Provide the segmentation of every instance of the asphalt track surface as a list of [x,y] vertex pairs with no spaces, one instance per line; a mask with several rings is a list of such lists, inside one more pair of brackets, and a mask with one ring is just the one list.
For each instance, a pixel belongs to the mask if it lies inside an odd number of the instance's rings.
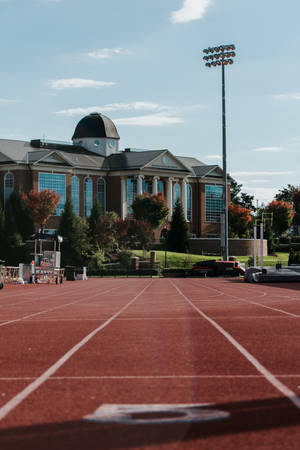
[[[236,279],[184,279],[118,278],[68,282],[58,285],[40,285],[6,286],[0,293],[0,450],[53,450],[172,449],[300,449],[300,285],[296,283],[270,285],[246,284]],[[98,408],[105,405],[142,405],[144,412],[129,414],[129,421],[88,421]],[[224,412],[228,416],[218,421],[192,421],[175,408],[181,404],[206,405],[195,408]],[[174,410],[162,413],[152,410],[157,405],[170,405]]]

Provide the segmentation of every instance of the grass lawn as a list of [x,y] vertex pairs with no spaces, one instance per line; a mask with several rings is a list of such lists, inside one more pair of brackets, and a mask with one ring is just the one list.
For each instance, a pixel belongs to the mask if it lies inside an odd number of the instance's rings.
[[[171,252],[167,251],[167,267],[180,268],[190,268],[195,263],[199,261],[205,260],[216,259],[222,259],[221,256],[208,256],[192,254],[187,254]],[[268,256],[264,257],[264,266],[275,266],[276,262],[281,262],[283,266],[288,264],[288,259],[289,253],[283,253],[275,253],[279,256]],[[157,250],[156,253],[156,259],[160,264],[163,268],[165,264],[165,252]],[[249,256],[237,256],[237,258],[241,263],[245,263],[247,268]],[[133,250],[132,253],[138,256],[143,256],[144,253],[143,250]],[[260,265],[260,260],[259,255],[257,259],[257,264]],[[147,258],[150,256],[150,252],[146,252]]]

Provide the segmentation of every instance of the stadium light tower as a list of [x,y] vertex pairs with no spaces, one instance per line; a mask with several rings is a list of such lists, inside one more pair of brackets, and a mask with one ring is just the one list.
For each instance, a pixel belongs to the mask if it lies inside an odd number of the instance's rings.
[[233,65],[233,59],[235,56],[235,45],[231,44],[229,45],[221,45],[217,47],[209,47],[202,51],[206,54],[203,58],[205,62],[205,66],[209,68],[221,66],[222,70],[222,141],[223,177],[223,200],[221,220],[221,245],[223,253],[223,259],[228,261],[228,203],[227,180],[227,166],[226,143],[226,128],[225,105],[225,65]]

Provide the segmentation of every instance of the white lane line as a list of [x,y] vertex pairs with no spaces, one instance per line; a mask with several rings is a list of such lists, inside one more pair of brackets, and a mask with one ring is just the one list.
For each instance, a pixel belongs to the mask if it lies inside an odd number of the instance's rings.
[[[236,300],[251,304],[253,304],[257,306],[279,312],[295,318],[299,318],[300,316],[292,313],[290,313],[284,310],[267,306],[256,302],[244,299],[240,297],[236,296],[232,294],[226,293],[226,295],[231,297]],[[215,291],[219,293],[219,292],[223,292],[215,288],[208,288]],[[194,300],[197,301],[199,300]]]
[[130,301],[109,319],[103,324],[95,329],[73,347],[51,366],[44,373],[15,396],[3,406],[0,409],[0,421],[6,416],[14,409],[31,394],[37,389],[46,381],[64,364],[79,350],[99,332],[109,325],[112,321],[126,310],[132,303],[138,299],[153,282],[151,279],[151,282],[145,287]]
[[117,289],[120,287],[118,286],[113,288],[112,288],[105,291],[99,291],[95,294],[91,296],[87,296],[78,300],[51,308],[35,313],[15,319],[0,323],[0,327],[14,323],[22,322],[37,316],[59,309],[85,301],[100,295],[100,294],[104,294],[111,291],[112,290]]
[[286,397],[300,410],[300,398],[295,393],[282,383],[251,354],[232,336],[216,322],[208,316],[195,306],[189,298],[170,280],[170,282],[180,295],[204,318],[215,328],[237,349],[269,382],[273,386]]
[[[41,297],[35,298],[30,297],[26,300],[21,301],[14,303],[9,303],[9,302],[2,304],[0,304],[0,308],[9,308],[9,307],[22,305],[22,304],[31,302],[34,303],[38,301],[42,301],[44,300],[41,295]],[[63,290],[60,285],[55,288],[59,290],[60,291],[53,294],[47,293],[47,300],[58,296],[62,296],[65,293],[70,293],[77,292],[79,288],[71,289],[65,289]],[[12,295],[6,297],[7,300],[12,299],[10,298],[16,299],[14,298],[20,297],[24,298],[24,297],[32,295],[32,293],[37,293],[38,291],[34,292],[33,288],[30,292],[25,292],[25,291],[19,295],[11,294]],[[42,290],[40,293],[43,294]],[[19,287],[22,288],[22,286]],[[1,299],[2,301],[2,296]]]
[[[160,375],[151,375],[147,376],[141,375],[133,375],[99,376],[53,376],[49,377],[48,381],[63,380],[80,380],[84,381],[87,380],[124,380],[153,379],[220,379],[263,379],[266,377],[263,375],[231,375],[225,374],[223,375]],[[35,380],[39,377],[0,377],[0,381],[22,381]],[[289,374],[285,375],[273,374],[277,378],[300,378],[300,374]]]

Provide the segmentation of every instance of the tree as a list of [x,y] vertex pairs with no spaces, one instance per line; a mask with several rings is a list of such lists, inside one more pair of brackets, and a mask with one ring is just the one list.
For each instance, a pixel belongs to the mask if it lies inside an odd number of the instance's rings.
[[132,209],[135,220],[142,220],[146,221],[150,224],[153,229],[157,229],[165,220],[169,213],[169,209],[163,196],[162,193],[151,195],[147,193],[140,195],[136,196],[132,204]]
[[287,188],[282,188],[284,189],[280,190],[278,194],[276,194],[275,199],[279,201],[280,200],[293,204],[294,212],[293,223],[294,233],[297,234],[299,233],[300,223],[300,186],[295,186],[288,184]]
[[232,180],[231,185],[230,191],[230,195],[231,203],[235,205],[239,205],[252,211],[253,211],[257,210],[254,204],[254,196],[246,193],[242,191],[242,184],[238,184],[235,180]]
[[28,207],[22,196],[19,192],[14,191],[11,195],[6,205],[6,209],[10,209],[10,214],[13,216],[17,231],[21,236],[24,242],[29,239],[29,238],[34,232],[34,224],[31,216],[31,212]]
[[42,229],[48,220],[54,212],[60,200],[60,196],[56,192],[49,189],[46,189],[39,192],[34,190],[30,190],[27,194],[23,193],[22,197],[26,203],[29,210],[30,210],[33,220],[36,225]]
[[282,200],[276,201],[278,200],[274,200],[267,205],[266,211],[273,214],[273,221],[272,228],[276,236],[278,237],[280,236],[289,229],[292,223],[293,218],[294,214],[293,209],[293,204],[289,203]]
[[130,240],[131,247],[136,247],[137,244],[139,244],[143,250],[148,250],[150,249],[154,239],[154,235],[153,230],[151,226],[147,221],[143,220],[132,220],[129,227],[128,231],[128,235]]
[[61,218],[58,230],[58,234],[62,236],[64,240],[61,245],[62,259],[62,266],[71,265],[85,265],[87,262],[90,249],[88,238],[88,225],[85,219],[76,216],[73,210],[73,206],[71,200],[67,199],[65,205]]
[[93,235],[97,221],[103,216],[102,209],[102,208],[96,196],[93,201],[93,205],[92,207],[90,216],[88,220],[91,235]]
[[119,218],[117,214],[111,211],[105,214],[105,216],[100,216],[93,226],[93,234],[91,237],[92,246],[97,246],[107,254],[113,252],[118,248],[116,224]]
[[238,236],[239,238],[246,237],[249,233],[249,229],[252,218],[251,214],[251,210],[242,206],[233,204],[228,204],[228,215],[229,235],[232,237]]
[[175,204],[174,212],[173,213],[169,231],[167,239],[167,246],[168,250],[176,252],[186,253],[188,248],[189,234],[188,224],[187,223],[184,216],[184,213],[181,201],[178,199]]

